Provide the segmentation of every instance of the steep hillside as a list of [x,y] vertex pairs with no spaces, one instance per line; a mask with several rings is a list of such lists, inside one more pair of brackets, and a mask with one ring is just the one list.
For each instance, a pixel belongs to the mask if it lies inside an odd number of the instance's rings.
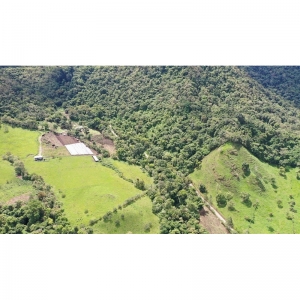
[[113,158],[141,166],[153,179],[154,184],[148,194],[153,203],[153,211],[160,219],[162,233],[171,233],[203,232],[198,223],[199,211],[203,205],[195,193],[189,186],[189,180],[185,177],[197,167],[201,159],[220,146],[228,142],[241,144],[259,159],[274,165],[296,167],[300,160],[300,110],[280,92],[251,75],[249,69],[242,67],[218,66],[170,66],[166,67],[162,66],[111,66],[105,67],[87,66],[69,67],[3,68],[1,75],[4,89],[0,94],[5,104],[0,109],[2,121],[13,125],[31,128],[47,128],[49,122],[67,130],[72,134],[76,133],[73,127],[79,125],[102,132],[103,136],[111,138],[116,146],[116,153]]
[[215,150],[204,158],[199,168],[190,176],[196,186],[201,190],[204,197],[217,208],[220,213],[227,219],[232,218],[234,228],[240,233],[300,233],[300,217],[299,213],[300,205],[300,169],[287,169],[274,167],[260,161],[252,155],[243,147],[236,144],[227,144]]
[[300,66],[249,66],[245,68],[246,72],[254,79],[263,85],[264,87],[269,89],[286,99],[293,101],[299,108],[300,104]]

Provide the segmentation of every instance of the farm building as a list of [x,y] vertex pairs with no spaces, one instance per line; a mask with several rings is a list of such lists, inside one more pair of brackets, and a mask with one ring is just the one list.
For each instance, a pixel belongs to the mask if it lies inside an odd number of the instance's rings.
[[43,156],[37,155],[38,156],[34,156],[34,160],[37,161],[42,161],[43,160]]
[[99,158],[98,160],[97,156],[94,155],[92,156],[95,162],[99,162]]
[[72,144],[66,145],[65,146],[71,155],[93,155],[93,153],[85,144],[81,143],[76,143]]

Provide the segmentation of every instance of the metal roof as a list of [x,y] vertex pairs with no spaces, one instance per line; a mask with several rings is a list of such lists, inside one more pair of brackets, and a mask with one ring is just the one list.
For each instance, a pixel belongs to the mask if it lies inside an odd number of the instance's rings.
[[85,144],[81,143],[76,143],[72,144],[66,145],[65,146],[71,155],[93,155],[93,153]]

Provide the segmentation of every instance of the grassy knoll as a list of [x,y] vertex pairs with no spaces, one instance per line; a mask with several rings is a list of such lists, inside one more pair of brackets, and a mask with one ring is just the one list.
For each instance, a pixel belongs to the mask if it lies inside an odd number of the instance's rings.
[[107,161],[108,161],[122,172],[125,178],[130,179],[131,179],[135,182],[137,179],[144,180],[145,184],[149,186],[150,185],[153,183],[153,179],[143,172],[139,166],[132,165],[128,165],[130,164],[124,162],[111,159],[107,159]]
[[[120,178],[115,171],[105,167],[100,164],[94,162],[90,156],[73,157],[56,158],[45,162],[35,162],[31,159],[24,160],[25,165],[29,172],[34,172],[42,176],[46,182],[53,186],[56,190],[60,191],[60,198],[64,205],[65,212],[72,225],[79,225],[83,224],[88,225],[90,220],[94,218],[98,218],[122,204],[125,200],[140,193],[132,184]],[[97,227],[94,231],[97,232]]]
[[[289,169],[285,174],[279,175],[279,168],[271,166],[260,161],[248,152],[245,148],[230,144],[226,144],[211,153],[203,159],[200,169],[196,170],[190,177],[198,188],[201,182],[206,186],[208,193],[205,195],[225,218],[232,217],[235,229],[241,233],[245,232],[254,233],[300,233],[300,181],[296,177],[297,169]],[[218,205],[216,199],[218,194],[232,199]],[[292,201],[295,202],[294,209],[290,210]],[[233,210],[230,210],[230,201],[233,205]],[[245,167],[245,163],[249,165],[249,171]],[[257,201],[259,204],[258,209],[255,208]],[[293,217],[293,220],[289,220],[287,216]],[[250,196],[247,201],[247,194]],[[279,199],[282,203],[278,204]]]
[[[121,234],[130,232],[142,234],[143,233],[159,233],[159,218],[152,213],[152,205],[151,201],[149,197],[145,196],[138,200],[134,203],[120,210],[118,209],[116,213],[113,213],[111,220],[106,222],[102,221],[97,222],[93,227],[94,231],[101,233],[116,233]],[[147,228],[147,224],[151,223],[150,229]],[[116,223],[117,219],[120,223]]]
[[[1,157],[4,153],[10,152],[14,155],[17,156],[21,159],[29,155],[37,155],[39,150],[38,138],[40,134],[39,132],[26,130],[19,128],[14,128],[2,124],[0,131],[0,153]],[[5,132],[6,127],[9,132]]]

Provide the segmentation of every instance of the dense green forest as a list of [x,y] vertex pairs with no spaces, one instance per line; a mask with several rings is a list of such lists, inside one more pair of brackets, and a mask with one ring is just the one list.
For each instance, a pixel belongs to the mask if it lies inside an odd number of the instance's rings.
[[[75,66],[71,67],[0,67],[0,114],[3,123],[30,129],[37,129],[42,123],[53,122],[65,129],[72,129],[72,121],[99,131],[115,140],[117,151],[113,158],[142,166],[154,180],[154,186],[147,192],[153,203],[153,211],[160,219],[160,233],[200,233],[204,231],[199,224],[199,211],[203,204],[190,184],[187,175],[193,172],[199,165],[201,159],[213,150],[227,142],[234,142],[242,145],[258,158],[275,166],[294,167],[299,166],[300,150],[300,140],[299,101],[297,92],[300,87],[300,67],[241,67],[219,66],[148,66],[110,66],[106,67],[86,66]],[[117,137],[110,132],[110,124],[116,133]]]

